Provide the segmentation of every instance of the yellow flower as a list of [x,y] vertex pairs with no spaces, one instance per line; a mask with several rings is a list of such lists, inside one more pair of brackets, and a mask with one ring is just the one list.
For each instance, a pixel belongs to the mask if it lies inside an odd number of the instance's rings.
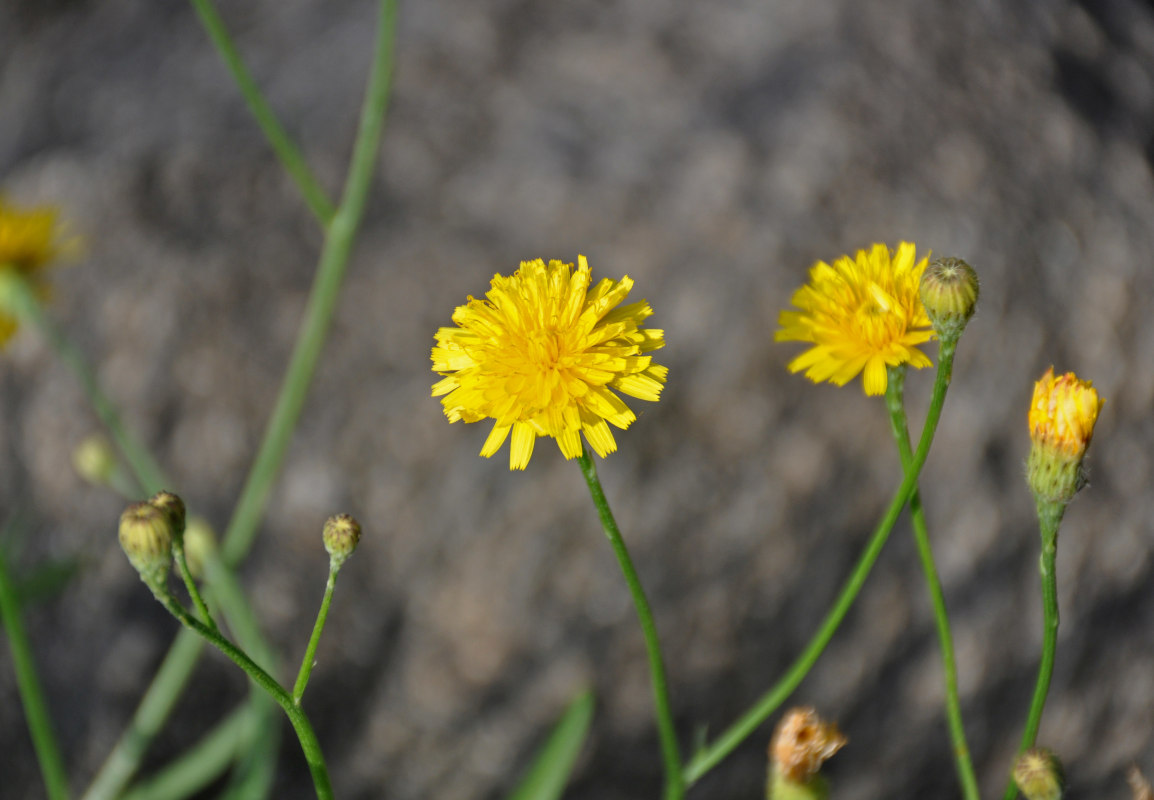
[[1051,366],[1036,384],[1028,417],[1031,438],[1035,445],[1059,451],[1066,456],[1081,459],[1091,439],[1098,415],[1104,402],[1099,397],[1091,382],[1078,379],[1073,372],[1055,377]]
[[578,266],[555,260],[523,262],[512,276],[495,275],[485,299],[472,298],[455,310],[452,318],[458,327],[440,327],[432,353],[433,370],[445,377],[433,386],[432,396],[441,398],[449,422],[496,420],[480,454],[488,458],[498,451],[511,431],[510,469],[526,468],[538,436],[553,436],[567,460],[582,455],[580,432],[601,457],[616,450],[616,443],[607,423],[625,430],[637,417],[613,390],[641,399],[657,401],[668,371],[645,354],[664,346],[663,331],[639,327],[653,312],[645,300],[618,307],[634,284],[627,276],[618,281],[604,279],[591,289],[591,271],[584,256],[578,256]]
[[842,386],[864,371],[863,384],[866,395],[883,395],[887,386],[886,367],[908,363],[917,369],[931,365],[931,360],[916,347],[934,336],[919,295],[919,283],[928,258],[916,261],[916,246],[902,241],[893,255],[884,244],[874,244],[870,251],[858,250],[855,260],[843,255],[832,266],[820,261],[811,268],[810,281],[795,292],[790,302],[801,311],[783,311],[779,316],[780,329],[775,333],[775,341],[800,341],[814,344],[789,364],[790,372],[806,371],[806,376],[815,382],[827,381]]
[[[31,284],[34,291],[43,299],[47,297],[49,288],[41,273],[51,262],[70,253],[75,247],[75,242],[62,237],[56,208],[42,207],[22,211],[8,203],[0,195],[0,269],[13,269]],[[17,321],[6,314],[0,313],[0,348],[4,345],[16,331]]]
[[1032,445],[1027,462],[1027,480],[1036,497],[1051,503],[1067,504],[1086,483],[1081,466],[1086,449],[1090,442],[1099,412],[1104,403],[1090,382],[1081,380],[1072,373],[1054,377],[1052,366],[1036,383],[1028,417]]

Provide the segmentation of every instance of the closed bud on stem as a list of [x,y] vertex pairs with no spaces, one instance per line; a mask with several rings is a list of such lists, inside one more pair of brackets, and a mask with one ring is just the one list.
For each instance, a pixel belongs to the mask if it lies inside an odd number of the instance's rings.
[[960,258],[937,258],[929,264],[922,276],[920,286],[920,296],[927,315],[940,339],[957,339],[974,313],[979,295],[979,281],[976,273],[970,265]]
[[160,491],[147,501],[156,508],[166,514],[171,523],[175,542],[179,544],[183,544],[183,538],[186,526],[186,511],[185,504],[179,496],[169,491]]
[[1065,506],[1085,484],[1082,462],[1093,433],[1097,418],[1104,403],[1090,381],[1079,380],[1072,372],[1055,378],[1052,367],[1036,382],[1028,418],[1032,446],[1027,463],[1027,480],[1038,502]]
[[767,800],[825,800],[828,796],[828,784],[819,773],[822,764],[846,744],[847,740],[838,730],[835,724],[823,722],[813,708],[795,708],[788,711],[776,728],[769,749],[770,767],[766,793]]
[[118,464],[116,455],[110,442],[103,435],[95,434],[87,437],[74,449],[72,456],[73,468],[86,481],[97,486],[106,486],[110,484],[116,472]]
[[159,597],[167,595],[167,577],[172,561],[173,532],[171,520],[167,514],[148,502],[130,504],[121,515],[119,526],[119,541],[130,562],[150,589]]
[[1013,770],[1013,778],[1019,789],[1028,800],[1061,800],[1064,789],[1064,775],[1062,767],[1058,759],[1051,751],[1041,748],[1032,748],[1022,753],[1016,761]]
[[330,564],[332,569],[339,569],[357,547],[362,532],[359,524],[350,514],[338,514],[330,518],[325,522],[322,535],[325,548],[330,556]]
[[190,572],[195,579],[199,580],[204,577],[207,562],[214,557],[217,550],[217,545],[214,531],[206,520],[197,516],[192,516],[188,520],[184,535],[184,545],[187,564]]

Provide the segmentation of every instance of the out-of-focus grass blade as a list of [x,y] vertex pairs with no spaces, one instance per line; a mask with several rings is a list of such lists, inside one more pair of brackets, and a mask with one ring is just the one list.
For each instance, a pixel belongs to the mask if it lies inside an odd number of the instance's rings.
[[28,606],[51,598],[61,593],[71,581],[80,571],[83,566],[79,558],[71,557],[50,562],[34,569],[30,574],[16,582],[15,590],[22,606]]
[[506,800],[559,800],[587,735],[593,714],[594,698],[591,690],[586,690],[578,695],[570,704],[546,742],[538,752],[529,768],[515,790],[508,796]]

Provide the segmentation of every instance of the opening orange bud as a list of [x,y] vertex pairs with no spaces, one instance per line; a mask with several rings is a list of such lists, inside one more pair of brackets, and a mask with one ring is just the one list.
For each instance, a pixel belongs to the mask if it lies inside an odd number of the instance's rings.
[[1068,503],[1085,482],[1080,465],[1090,442],[1099,413],[1104,403],[1090,381],[1081,380],[1071,373],[1055,377],[1052,367],[1036,382],[1028,418],[1032,446],[1027,465],[1027,478],[1036,496],[1049,502]]
[[840,733],[835,724],[823,722],[812,707],[791,709],[779,723],[772,738],[769,752],[773,770],[789,783],[806,784],[817,775],[823,763],[831,757],[847,743],[846,737]]

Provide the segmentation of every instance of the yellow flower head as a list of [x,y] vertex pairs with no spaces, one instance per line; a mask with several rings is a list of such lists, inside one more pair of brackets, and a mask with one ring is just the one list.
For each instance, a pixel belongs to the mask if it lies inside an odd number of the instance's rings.
[[1090,442],[1099,412],[1104,403],[1099,397],[1091,382],[1078,379],[1073,372],[1055,377],[1051,366],[1036,384],[1028,417],[1031,438],[1035,445],[1058,451],[1066,457],[1081,459]]
[[867,252],[859,249],[854,260],[844,255],[831,265],[819,261],[811,268],[810,281],[795,292],[790,302],[801,311],[781,311],[775,341],[805,341],[814,345],[789,363],[790,372],[804,371],[813,382],[829,381],[841,387],[864,371],[863,384],[866,395],[882,395],[888,386],[886,367],[908,363],[919,369],[933,363],[916,346],[929,340],[934,335],[919,295],[919,283],[928,258],[917,261],[915,245],[902,241],[893,255],[884,244],[876,244]]
[[494,419],[495,423],[480,453],[488,458],[498,451],[511,431],[510,469],[526,468],[538,436],[553,436],[567,460],[582,455],[581,434],[601,457],[617,449],[607,422],[625,430],[637,417],[613,390],[648,401],[657,401],[668,371],[645,354],[664,346],[663,331],[639,327],[653,312],[646,300],[619,306],[634,284],[630,278],[604,279],[590,289],[591,275],[585,256],[579,256],[577,267],[556,260],[523,262],[512,276],[495,275],[484,299],[468,298],[467,304],[456,308],[452,318],[457,327],[440,327],[432,353],[433,370],[445,377],[433,386],[432,395],[441,398],[449,422]]
[[1037,498],[1062,505],[1067,504],[1086,483],[1081,466],[1086,449],[1090,442],[1099,412],[1104,403],[1090,382],[1080,380],[1072,373],[1054,377],[1052,366],[1036,383],[1028,417],[1032,445],[1027,461],[1027,481]]
[[[23,211],[8,203],[0,195],[0,269],[12,269],[28,280],[37,294],[44,298],[48,296],[48,285],[41,274],[45,267],[57,259],[70,254],[75,249],[76,243],[62,236],[57,210],[50,207],[41,207]],[[17,329],[17,321],[6,314],[0,313],[0,347],[4,346]]]

